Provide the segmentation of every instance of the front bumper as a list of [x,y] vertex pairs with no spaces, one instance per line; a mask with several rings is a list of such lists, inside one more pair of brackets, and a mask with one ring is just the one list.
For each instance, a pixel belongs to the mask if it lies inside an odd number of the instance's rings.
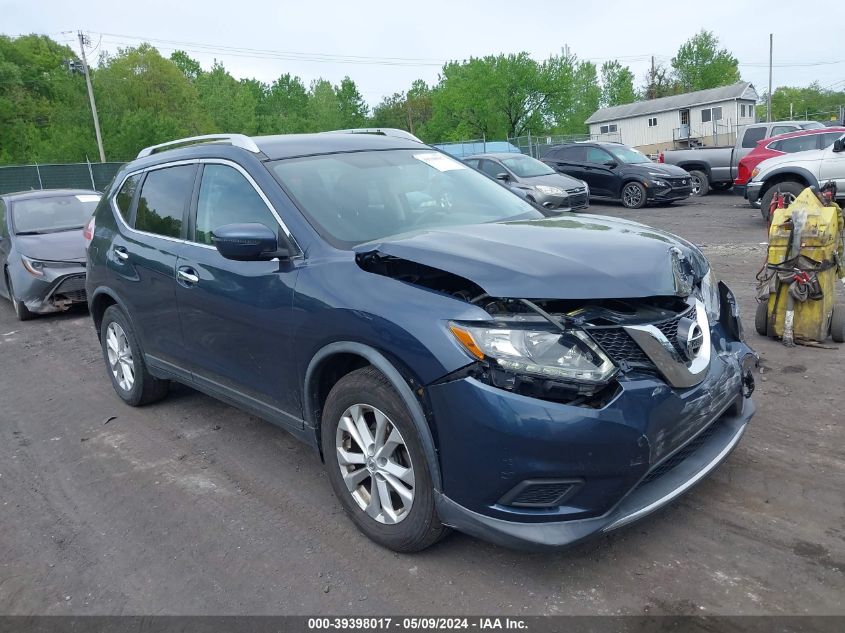
[[655,202],[664,201],[675,201],[685,199],[691,196],[692,192],[692,185],[684,186],[679,186],[657,187],[650,184],[647,188],[647,200]]
[[546,209],[551,210],[565,210],[570,209],[570,198],[566,193],[558,194],[545,194],[539,191],[534,191],[530,194],[535,198],[536,203]]
[[[743,342],[727,342],[719,327],[715,328],[713,355],[707,376],[697,387],[673,389],[655,375],[633,371],[619,379],[618,393],[599,409],[531,398],[492,387],[468,377],[432,386],[428,389],[440,448],[443,494],[437,498],[441,521],[457,529],[509,547],[569,546],[591,535],[615,529],[656,510],[683,493],[717,467],[737,443],[754,411],[754,404],[743,395],[743,377],[754,354]],[[532,508],[507,505],[508,493],[526,481],[580,481],[580,485],[556,507]]]
[[60,268],[46,268],[42,277],[35,277],[21,267],[10,268],[16,298],[22,302],[30,312],[41,314],[53,313],[66,310],[73,305],[86,302],[86,292],[85,287],[86,271],[85,266],[64,266]]
[[748,182],[745,188],[745,198],[752,202],[759,200],[761,195],[763,183],[751,181],[752,182]]

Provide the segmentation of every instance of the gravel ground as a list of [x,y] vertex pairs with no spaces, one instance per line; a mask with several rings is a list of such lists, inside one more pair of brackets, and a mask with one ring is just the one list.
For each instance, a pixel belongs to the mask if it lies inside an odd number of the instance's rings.
[[845,443],[843,439],[843,349],[786,348],[753,333],[754,276],[763,259],[765,234],[759,213],[729,194],[714,194],[704,199],[632,212],[617,206],[595,206],[596,212],[633,218],[677,233],[704,247],[715,268],[741,299],[749,341],[762,355],[763,373],[755,396],[759,410],[742,442],[720,470],[677,503],[635,525],[571,550],[539,555],[509,551],[457,534],[424,553],[405,557],[379,548],[360,535],[343,515],[317,457],[279,429],[184,387],[176,387],[166,401],[139,410],[124,406],[110,388],[88,313],[80,311],[19,324],[7,302],[0,307],[0,614],[491,614],[845,614]]

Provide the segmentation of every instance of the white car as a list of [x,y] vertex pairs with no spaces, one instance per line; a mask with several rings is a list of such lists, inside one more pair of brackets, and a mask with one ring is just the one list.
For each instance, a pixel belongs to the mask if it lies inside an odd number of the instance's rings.
[[747,183],[746,198],[750,201],[761,199],[761,211],[764,218],[768,219],[768,211],[773,197],[778,190],[786,196],[788,202],[790,197],[796,196],[808,186],[821,186],[830,181],[834,181],[837,186],[837,198],[845,198],[845,135],[824,149],[803,151],[770,158],[761,162],[752,172],[752,179]]

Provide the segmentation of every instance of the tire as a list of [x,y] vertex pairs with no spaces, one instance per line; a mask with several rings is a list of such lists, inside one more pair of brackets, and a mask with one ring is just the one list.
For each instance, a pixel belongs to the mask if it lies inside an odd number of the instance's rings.
[[[130,322],[122,310],[114,304],[105,310],[102,320],[100,334],[101,346],[109,377],[118,396],[130,406],[141,406],[161,400],[167,395],[170,381],[158,379],[150,374],[144,361],[142,351]],[[110,356],[113,351],[115,359],[123,356],[123,360],[117,360],[113,363]]]
[[768,336],[768,301],[758,303],[755,313],[755,328],[758,334],[762,336]]
[[774,194],[779,190],[784,194],[785,202],[788,206],[794,198],[798,196],[806,187],[800,183],[792,181],[788,181],[778,183],[769,187],[761,197],[760,209],[761,214],[765,221],[769,222],[769,211]]
[[845,342],[845,309],[840,306],[835,306],[832,313],[830,330],[832,339],[837,343],[841,343]]
[[624,207],[631,209],[639,209],[645,206],[647,200],[645,187],[638,182],[631,181],[624,184],[622,188],[620,198]]
[[10,277],[8,276],[8,272],[5,273],[6,280],[6,284],[9,296],[11,302],[17,318],[20,321],[26,321],[34,319],[37,315],[29,310],[23,302],[16,299]]
[[691,170],[690,172],[692,187],[692,191],[691,195],[694,197],[702,197],[708,195],[710,188],[709,178],[705,173],[699,170]]
[[[329,479],[333,489],[345,511],[360,530],[373,541],[395,552],[416,552],[431,546],[447,533],[448,529],[440,523],[436,513],[432,479],[418,433],[405,404],[386,378],[372,366],[349,373],[339,380],[330,391],[323,410],[321,430],[322,447]],[[388,503],[381,503],[383,491],[387,491]],[[379,458],[378,446],[388,450]],[[375,502],[369,491],[373,489],[377,492]],[[365,435],[359,430],[363,425],[369,435]],[[405,498],[397,494],[400,489],[404,490]],[[367,447],[357,441],[356,434]],[[398,432],[398,444],[394,432]]]

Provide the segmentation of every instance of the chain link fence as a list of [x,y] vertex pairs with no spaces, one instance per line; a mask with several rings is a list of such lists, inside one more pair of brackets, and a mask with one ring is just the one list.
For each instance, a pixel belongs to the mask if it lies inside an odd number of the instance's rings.
[[20,191],[61,188],[92,189],[99,191],[104,191],[123,163],[114,162],[112,163],[86,163],[8,166],[0,166],[0,194]]
[[621,142],[621,135],[618,133],[607,133],[599,135],[584,134],[570,135],[534,135],[530,134],[512,138],[508,138],[508,142],[518,148],[520,152],[531,156],[538,159],[542,157],[550,147],[561,144],[582,141],[588,141]]

